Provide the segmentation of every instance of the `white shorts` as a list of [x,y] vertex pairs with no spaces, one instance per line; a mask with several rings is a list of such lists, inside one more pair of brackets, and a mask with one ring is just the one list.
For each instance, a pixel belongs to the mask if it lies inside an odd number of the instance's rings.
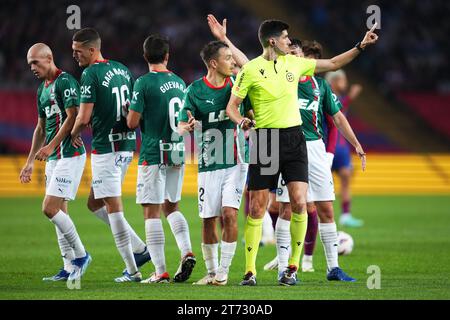
[[184,165],[178,166],[167,166],[163,164],[161,165],[155,164],[157,165],[143,166],[138,166],[137,188],[136,195],[136,203],[141,204],[163,204],[165,200],[167,200],[173,203],[179,202],[181,199],[182,184],[183,180],[185,167]]
[[67,200],[74,200],[83,174],[86,160],[86,154],[82,154],[82,155],[74,157],[55,160],[49,160],[46,164],[45,168],[46,186],[46,195],[48,195],[63,198]]
[[223,207],[230,207],[239,209],[241,201],[242,195],[246,180],[248,167],[247,163],[241,163],[229,168],[212,171],[202,172],[198,173],[198,194],[199,216],[202,218],[208,218],[217,217],[221,215]]
[[[310,141],[306,141],[308,158],[308,179],[307,202],[324,201],[335,201],[334,185],[331,170],[327,160],[326,150],[323,141],[321,140]],[[289,198],[287,186],[285,185],[280,174],[276,200],[279,202],[289,202]]]
[[102,199],[108,197],[117,197],[121,196],[121,191],[122,183],[128,168],[133,158],[133,152],[129,151],[121,151],[104,154],[91,154],[92,180],[92,186],[95,199]]

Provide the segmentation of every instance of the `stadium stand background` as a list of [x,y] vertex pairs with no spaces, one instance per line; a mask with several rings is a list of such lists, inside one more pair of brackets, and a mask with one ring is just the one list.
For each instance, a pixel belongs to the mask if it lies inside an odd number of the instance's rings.
[[[40,165],[32,185],[24,187],[18,184],[18,174],[28,151],[37,116],[35,101],[35,92],[39,84],[26,65],[26,51],[34,42],[45,42],[52,48],[58,66],[79,78],[81,71],[72,58],[71,39],[73,32],[66,29],[67,5],[76,4],[80,6],[82,27],[92,26],[98,29],[102,37],[103,54],[106,58],[119,60],[128,66],[136,78],[148,71],[142,56],[142,42],[149,33],[157,32],[171,39],[171,58],[169,68],[181,76],[188,84],[205,73],[199,54],[200,49],[208,41],[213,39],[206,24],[206,14],[212,12],[220,19],[229,18],[228,35],[251,59],[261,53],[256,31],[261,20],[277,17],[291,23],[290,34],[303,39],[316,39],[324,44],[326,58],[348,49],[360,39],[366,28],[366,6],[373,4],[380,5],[382,21],[379,44],[368,50],[347,69],[350,83],[360,82],[364,88],[361,96],[351,105],[349,117],[351,123],[369,154],[368,171],[362,175],[355,169],[355,193],[431,192],[450,193],[450,121],[449,47],[448,38],[450,22],[446,17],[450,4],[445,1],[422,2],[400,1],[326,1],[302,2],[263,0],[203,1],[196,0],[154,1],[44,1],[22,2],[3,0],[1,4],[0,49],[0,152],[0,195],[7,196],[42,193],[42,175],[38,179]],[[195,193],[195,165],[188,169],[185,188],[186,192]],[[132,167],[126,183],[126,193],[134,194],[135,166]],[[88,190],[90,175],[88,166],[85,171],[81,192]],[[89,146],[90,137],[87,133],[85,140]]]

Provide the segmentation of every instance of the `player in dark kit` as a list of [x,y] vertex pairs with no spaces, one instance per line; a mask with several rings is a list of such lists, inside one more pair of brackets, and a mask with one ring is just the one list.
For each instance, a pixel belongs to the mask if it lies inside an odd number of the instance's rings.
[[69,215],[67,201],[74,200],[78,189],[83,172],[86,159],[84,146],[81,140],[77,148],[71,145],[70,132],[74,124],[80,102],[80,95],[78,82],[73,76],[57,68],[54,62],[51,49],[43,43],[37,43],[30,48],[27,55],[27,60],[32,72],[43,81],[38,89],[37,96],[38,122],[33,137],[32,144],[27,161],[20,174],[21,183],[27,183],[31,181],[34,160],[47,161],[45,168],[46,193],[43,203],[43,210],[46,216],[54,223],[64,266],[55,276],[43,278],[44,281],[54,281],[77,280],[84,274],[92,259],[83,246],[74,224]]
[[74,33],[72,47],[74,57],[80,66],[85,68],[81,80],[81,100],[80,111],[71,134],[73,144],[78,145],[80,132],[91,123],[93,134],[91,159],[92,173],[92,185],[87,207],[110,226],[118,249],[126,266],[123,276],[116,278],[115,282],[141,281],[141,276],[138,267],[150,260],[145,243],[139,238],[130,226],[124,216],[121,195],[121,185],[128,167],[132,159],[136,144],[136,133],[127,127],[124,111],[125,107],[130,104],[133,81],[130,71],[122,64],[118,62],[104,59],[101,53],[101,40],[97,31],[91,28],[86,28]]
[[169,43],[167,39],[157,35],[150,35],[143,44],[144,56],[150,71],[135,81],[130,109],[127,118],[128,127],[135,130],[140,124],[142,139],[139,161],[136,196],[136,202],[142,205],[144,212],[146,239],[148,249],[155,267],[155,272],[143,283],[163,283],[169,281],[169,275],[166,269],[166,263],[164,246],[165,238],[162,222],[160,218],[161,208],[166,216],[181,253],[181,262],[174,278],[174,282],[184,282],[189,278],[196,263],[191,244],[188,223],[184,216],[179,210],[178,204],[181,199],[181,195],[184,172],[184,142],[177,132],[177,120],[179,112],[182,106],[186,88],[184,81],[175,74],[167,69],[169,57]]

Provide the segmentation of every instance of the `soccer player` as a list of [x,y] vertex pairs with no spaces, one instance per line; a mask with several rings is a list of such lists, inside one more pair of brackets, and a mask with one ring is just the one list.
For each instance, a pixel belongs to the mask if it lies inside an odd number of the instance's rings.
[[78,148],[71,145],[70,132],[74,124],[80,102],[79,84],[73,76],[61,70],[55,65],[51,49],[45,43],[36,43],[28,50],[27,61],[33,74],[39,79],[43,81],[38,88],[37,96],[38,121],[33,135],[32,144],[26,163],[20,173],[20,179],[22,183],[30,183],[34,160],[47,161],[45,166],[46,192],[42,207],[44,213],[55,226],[59,246],[64,265],[56,275],[42,279],[46,281],[70,281],[78,279],[84,274],[92,259],[85,249],[78,234],[75,226],[68,213],[67,201],[75,199],[86,161],[85,149],[80,139]]
[[[229,99],[234,81],[231,77],[235,63],[230,49],[226,43],[219,41],[212,41],[202,49],[200,55],[208,70],[207,75],[195,81],[188,87],[183,108],[180,115],[178,127],[180,134],[185,134],[201,126],[196,132],[198,147],[198,196],[199,214],[203,221],[202,232],[202,251],[208,274],[195,284],[206,285],[210,284],[221,285],[227,284],[229,269],[235,253],[238,231],[237,216],[245,183],[248,165],[246,157],[246,145],[243,131],[227,118],[225,112],[226,106]],[[219,238],[216,231],[217,216],[223,218],[220,264],[218,257]]]
[[[92,171],[92,187],[88,202],[88,208],[97,207],[97,211],[106,206],[106,210],[102,209],[103,213],[107,212],[107,216],[102,218],[109,224],[118,250],[126,266],[123,276],[116,278],[115,282],[141,281],[141,274],[138,269],[138,262],[133,254],[133,246],[140,247],[141,256],[145,256],[146,246],[129,225],[124,216],[121,195],[121,185],[127,169],[132,159],[136,144],[136,133],[127,127],[126,120],[123,113],[126,107],[130,102],[133,80],[130,71],[122,64],[118,62],[104,59],[101,52],[101,39],[96,30],[91,28],[84,28],[74,34],[72,44],[73,54],[80,67],[85,67],[81,79],[81,101],[80,110],[71,134],[73,144],[78,146],[80,133],[91,123],[93,132],[91,161]],[[144,263],[149,260],[144,258],[139,261]]]
[[[307,227],[306,194],[308,183],[308,169],[305,138],[300,129],[302,122],[297,103],[298,82],[301,76],[312,76],[313,74],[337,69],[349,63],[367,46],[376,42],[377,36],[373,31],[376,26],[366,33],[365,37],[354,48],[331,59],[306,59],[288,55],[290,42],[288,35],[289,25],[278,20],[266,20],[260,26],[258,34],[263,50],[262,55],[246,63],[238,74],[227,108],[227,116],[244,130],[248,130],[253,122],[240,114],[238,107],[248,95],[253,109],[257,128],[253,144],[268,150],[280,148],[271,155],[273,161],[267,164],[266,159],[257,155],[257,147],[253,151],[257,161],[249,166],[250,214],[246,222],[245,234],[246,244],[246,272],[241,285],[256,285],[256,258],[261,235],[261,224],[268,198],[269,189],[276,188],[280,172],[287,184],[292,211],[290,227],[292,255],[283,276],[278,279],[280,284],[291,285],[296,283],[296,274]],[[263,173],[273,165],[278,169],[272,174]],[[359,157],[365,157],[364,153],[358,150]],[[275,140],[271,141],[272,134]]]
[[196,263],[195,257],[192,252],[188,223],[183,215],[179,210],[178,204],[181,198],[182,185],[184,173],[184,142],[177,132],[177,117],[183,101],[186,88],[184,81],[175,74],[167,69],[169,57],[169,41],[165,38],[158,35],[150,35],[143,44],[144,56],[149,68],[149,72],[135,81],[130,109],[127,118],[128,128],[135,129],[140,125],[141,129],[142,141],[138,167],[137,190],[137,203],[142,205],[144,211],[146,238],[147,246],[156,270],[148,279],[141,281],[147,283],[162,283],[169,282],[169,274],[167,274],[164,248],[165,238],[160,213],[162,209],[172,230],[181,253],[181,263],[174,277],[174,282],[184,282],[189,278]]
[[[319,232],[323,244],[327,265],[327,279],[341,281],[356,281],[345,273],[338,265],[337,236],[336,225],[334,221],[333,202],[335,198],[331,169],[327,159],[324,141],[323,123],[324,113],[332,116],[336,126],[353,146],[358,154],[364,154],[363,150],[344,115],[340,110],[342,106],[336,96],[332,92],[329,86],[323,78],[312,76],[305,76],[300,78],[298,87],[299,105],[301,116],[303,120],[302,130],[306,140],[308,159],[308,171],[309,181],[307,195],[307,200],[310,210],[315,205],[320,219]],[[280,229],[277,223],[277,234],[284,233],[285,237],[277,236],[278,269],[281,275],[288,264],[288,253],[282,248],[289,246],[290,239],[288,230]],[[292,212],[289,202],[288,191],[284,182],[280,176],[279,191],[276,199],[283,204],[278,221],[287,224]],[[322,59],[322,46],[315,41],[305,41],[302,46],[302,50],[306,58],[313,59]],[[295,46],[299,41],[293,40],[291,46],[294,53],[298,56]],[[365,157],[362,157],[362,169],[365,170]],[[312,267],[312,254],[310,258]]]
[[[350,189],[352,173],[352,168],[350,151],[350,147],[345,139],[339,134],[335,146],[335,155],[332,164],[332,170],[337,172],[341,182],[341,215],[339,221],[340,225],[348,227],[360,227],[363,225],[363,221],[352,216],[350,208],[351,206],[351,189]],[[346,75],[343,70],[338,70],[334,72],[330,72],[325,75],[326,80],[330,83],[332,89],[338,96],[343,106],[342,112],[345,114],[348,113],[349,105],[361,92],[362,88],[358,83],[351,86],[347,94],[348,83]]]

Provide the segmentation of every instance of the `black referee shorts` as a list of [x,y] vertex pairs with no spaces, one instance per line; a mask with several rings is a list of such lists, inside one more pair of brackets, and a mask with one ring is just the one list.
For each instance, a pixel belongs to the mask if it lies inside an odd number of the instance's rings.
[[[249,175],[248,190],[254,190],[273,189],[277,188],[280,173],[282,174],[283,180],[287,183],[294,181],[308,182],[308,164],[306,142],[300,126],[281,129],[256,129],[254,134],[252,135],[250,164],[249,167]],[[278,130],[278,141],[272,141],[272,130]],[[274,154],[270,154],[273,144],[278,142],[278,152],[274,149]],[[275,170],[269,170],[269,167],[275,168]]]

